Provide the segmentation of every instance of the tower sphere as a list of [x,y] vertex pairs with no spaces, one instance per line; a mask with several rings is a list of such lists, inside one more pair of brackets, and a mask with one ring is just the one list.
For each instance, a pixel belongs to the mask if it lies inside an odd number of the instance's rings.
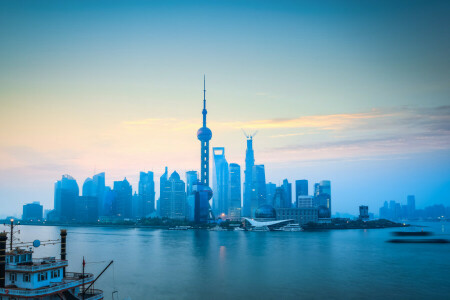
[[198,139],[201,141],[207,141],[211,140],[212,136],[212,134],[211,130],[207,127],[202,127],[198,130],[197,135]]

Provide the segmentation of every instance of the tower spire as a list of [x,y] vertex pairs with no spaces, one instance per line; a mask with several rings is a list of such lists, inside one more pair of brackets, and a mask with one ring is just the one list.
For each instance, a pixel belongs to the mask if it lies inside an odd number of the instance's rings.
[[205,73],[204,75],[204,109],[206,109],[206,95],[205,80]]
[[206,90],[205,85],[206,87],[205,82],[205,73],[204,75],[204,98],[203,103],[204,105],[202,113],[203,115],[203,127],[206,127],[206,117],[207,113],[206,106]]

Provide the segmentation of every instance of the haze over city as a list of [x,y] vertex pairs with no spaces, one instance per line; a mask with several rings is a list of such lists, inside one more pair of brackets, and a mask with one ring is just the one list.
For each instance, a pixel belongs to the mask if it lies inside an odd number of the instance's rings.
[[308,179],[311,185],[324,179],[332,181],[334,212],[356,213],[360,204],[366,204],[374,212],[387,200],[406,202],[406,195],[415,194],[417,207],[440,203],[450,205],[450,106],[449,99],[450,41],[448,12],[449,4],[445,2],[397,1],[327,3],[326,8],[315,2],[204,2],[194,5],[176,1],[145,3],[138,1],[110,3],[107,8],[99,2],[47,2],[39,4],[21,1],[0,3],[0,194],[1,215],[20,214],[23,204],[37,200],[47,208],[53,208],[53,184],[64,174],[71,174],[81,186],[85,178],[99,172],[106,172],[106,185],[126,177],[136,190],[140,171],[154,171],[157,180],[166,167],[181,174],[188,170],[199,170],[199,144],[195,133],[201,125],[203,74],[206,74],[206,97],[208,101],[208,126],[213,132],[211,147],[225,147],[227,160],[244,165],[246,141],[241,129],[251,132],[258,130],[254,143],[256,163],[265,165],[266,181],[278,184],[284,179]]

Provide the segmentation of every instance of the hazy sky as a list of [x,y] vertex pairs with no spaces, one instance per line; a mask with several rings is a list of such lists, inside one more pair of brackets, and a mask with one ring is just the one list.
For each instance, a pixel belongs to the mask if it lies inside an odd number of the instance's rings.
[[256,164],[266,165],[266,180],[279,184],[284,179],[309,179],[310,186],[322,179],[331,180],[333,211],[355,213],[359,204],[368,204],[370,212],[376,212],[386,199],[405,203],[407,194],[415,194],[418,208],[435,203],[450,204],[450,1],[90,1],[1,1],[0,6],[0,216],[21,213],[21,205],[38,200],[47,208],[53,208],[53,183],[66,173],[75,177],[81,187],[86,177],[104,170],[108,186],[126,177],[136,189],[139,171],[153,170],[158,180],[166,165],[182,174],[187,170],[200,168],[200,145],[195,133],[201,125],[203,74],[206,74],[208,125],[213,131],[212,146],[225,146],[227,161],[245,165],[245,140],[241,128],[251,131],[259,130],[254,142]]

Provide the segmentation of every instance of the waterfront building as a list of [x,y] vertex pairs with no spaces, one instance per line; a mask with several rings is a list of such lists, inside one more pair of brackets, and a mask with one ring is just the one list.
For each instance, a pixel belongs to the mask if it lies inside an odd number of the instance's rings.
[[224,216],[228,214],[229,198],[229,168],[228,163],[225,157],[225,147],[215,147],[212,149],[213,155],[213,205],[212,205],[215,216]]
[[248,218],[244,218],[244,227],[250,230],[256,230],[260,231],[262,229],[266,229],[263,231],[269,231],[278,229],[294,221],[293,219],[277,220],[277,216],[276,211],[271,205],[265,204],[257,208],[254,212],[254,218],[252,219]]
[[180,178],[179,174],[175,170],[171,175],[168,180],[164,182],[162,188],[162,192],[160,198],[161,204],[160,202],[161,217],[172,219],[186,219],[186,200],[185,183]]
[[314,201],[313,205],[319,209],[319,218],[331,218],[331,185],[330,181],[326,180],[322,180],[317,184],[316,182],[315,187],[315,194]]
[[212,131],[207,126],[206,94],[205,77],[204,78],[204,94],[202,116],[203,114],[203,125],[197,132],[197,137],[201,144],[200,167],[201,172],[200,175],[201,181],[193,187],[196,193],[195,197],[194,220],[197,223],[206,223],[210,219],[214,219],[209,201],[212,197],[212,191],[209,185],[209,142],[212,137]]
[[102,210],[102,216],[112,216],[113,214],[113,204],[115,200],[115,194],[111,187],[107,186],[106,185],[104,192],[104,194],[102,206],[101,212]]
[[[295,189],[296,187],[295,194],[295,200],[297,201],[299,198],[299,196],[308,196],[308,180],[304,179],[300,180],[296,180],[295,183]],[[297,203],[296,207],[299,207]]]
[[75,208],[75,218],[77,222],[95,222],[97,221],[99,216],[98,213],[98,198],[95,196],[84,196],[84,195],[79,197],[76,203]]
[[54,196],[55,220],[62,221],[70,221],[75,219],[75,206],[79,196],[79,188],[77,183],[75,179],[71,176],[66,174],[62,176],[61,180],[55,182],[54,189]]
[[297,208],[304,208],[313,207],[313,201],[314,197],[313,196],[303,195],[299,195],[296,202],[297,202]]
[[97,204],[91,207],[96,207],[97,212],[90,212],[90,214],[95,215],[102,215],[103,213],[104,202],[105,184],[105,174],[104,172],[96,174],[91,178],[88,177],[83,183],[82,192],[82,196],[91,197],[95,197],[97,200]]
[[194,186],[197,184],[198,180],[198,175],[197,171],[187,171],[186,174],[186,195],[187,201],[186,218],[190,221],[194,221],[195,215],[195,197]]
[[280,187],[276,187],[275,194],[273,200],[273,204],[272,204],[274,208],[282,208],[285,202],[285,192],[283,187],[281,185]]
[[293,222],[302,225],[306,224],[312,222],[317,223],[319,218],[318,208],[314,207],[307,207],[303,208],[276,208],[276,216],[277,220],[281,220],[290,219],[295,221]]
[[143,217],[142,214],[142,203],[141,199],[142,199],[136,191],[135,191],[132,197],[132,214],[131,214],[133,219],[138,219]]
[[283,205],[281,206],[284,208],[288,208],[292,207],[292,184],[287,181],[289,180],[285,179],[283,180],[283,184],[282,186],[285,194],[284,201]]
[[276,184],[271,182],[270,182],[266,184],[266,204],[273,205],[274,205],[274,199],[276,192]]
[[43,206],[39,204],[41,203],[39,202],[35,202],[23,205],[23,211],[22,220],[31,221],[38,221],[43,219]]
[[155,192],[154,177],[154,173],[150,171],[146,172],[140,172],[140,176],[138,189],[139,195],[139,199],[137,211],[137,215],[135,216],[142,217],[147,217],[155,211]]
[[407,215],[408,219],[413,219],[415,216],[416,207],[415,206],[415,196],[413,195],[408,195],[407,198]]
[[360,206],[359,207],[359,219],[364,221],[368,221],[369,219],[369,217],[368,206],[362,205]]
[[229,198],[228,213],[228,217],[232,220],[236,220],[240,219],[241,215],[241,169],[239,164],[234,163],[230,163],[229,168]]
[[252,217],[252,206],[255,210],[259,203],[253,203],[252,199],[253,179],[253,172],[255,160],[254,158],[253,143],[253,136],[248,134],[247,139],[247,145],[245,162],[244,179],[244,183],[243,206],[243,215],[246,217]]
[[132,218],[132,187],[129,183],[125,177],[123,181],[114,181],[113,192],[114,190],[114,199],[112,207],[112,215],[120,218],[127,219]]
[[265,172],[264,165],[254,165],[252,172],[252,179],[251,202],[251,214],[253,217],[257,208],[262,205],[266,204],[266,191]]
[[186,192],[188,196],[192,194],[193,192],[193,188],[194,184],[196,184],[198,180],[198,172],[196,171],[187,171],[186,174]]

